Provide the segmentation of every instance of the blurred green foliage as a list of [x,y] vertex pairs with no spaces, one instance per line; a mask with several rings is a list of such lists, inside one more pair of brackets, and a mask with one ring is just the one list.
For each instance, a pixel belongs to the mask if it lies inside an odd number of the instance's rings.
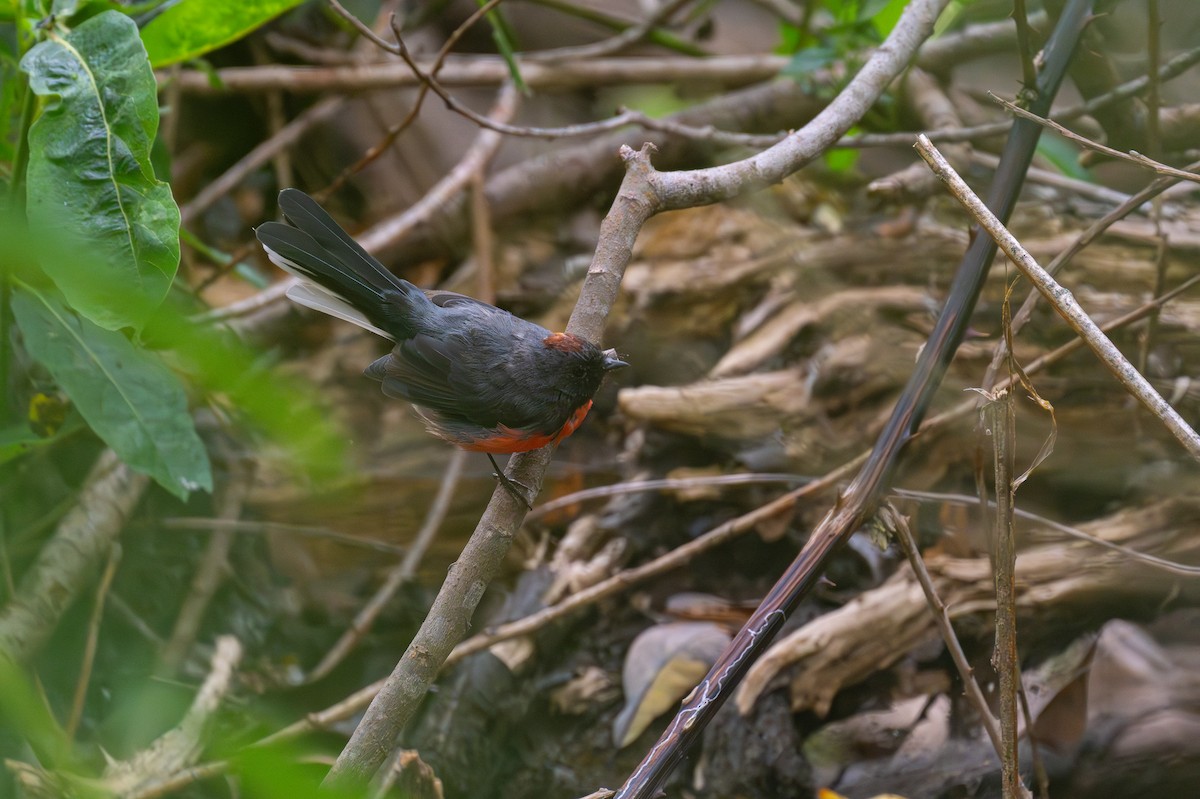
[[[180,213],[166,179],[167,152],[158,138],[160,112],[151,56],[164,63],[197,56],[250,31],[298,2],[217,3],[182,0],[138,28],[161,0],[134,5],[102,0],[17,0],[0,10],[0,573],[0,613],[53,526],[73,504],[89,467],[102,447],[110,447],[127,465],[150,476],[167,492],[154,495],[158,507],[171,506],[214,487],[206,431],[197,430],[195,410],[203,406],[248,447],[267,445],[300,474],[318,480],[336,479],[345,469],[344,435],[301,383],[278,375],[269,356],[250,347],[224,326],[202,321],[205,309],[179,280]],[[78,622],[65,622],[72,647],[65,655],[53,639],[34,677],[0,651],[0,755],[30,754],[74,795],[94,795],[103,761],[94,745],[110,748],[119,738],[106,735],[103,719],[86,719],[81,729],[99,736],[93,744],[73,743],[54,716],[65,716],[80,661]],[[173,715],[155,721],[158,732],[180,721]]]

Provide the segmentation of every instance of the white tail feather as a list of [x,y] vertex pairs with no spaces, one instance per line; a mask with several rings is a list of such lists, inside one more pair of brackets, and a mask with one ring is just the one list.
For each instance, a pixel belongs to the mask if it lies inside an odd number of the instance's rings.
[[394,340],[393,336],[373,325],[365,316],[339,297],[308,281],[301,279],[301,281],[287,289],[286,296],[298,304],[354,324],[390,340]]
[[394,340],[394,337],[371,323],[366,316],[341,297],[310,280],[293,262],[267,247],[264,246],[270,261],[297,278],[299,282],[286,289],[286,296],[299,305],[313,309],[342,320],[349,322],[390,340]]

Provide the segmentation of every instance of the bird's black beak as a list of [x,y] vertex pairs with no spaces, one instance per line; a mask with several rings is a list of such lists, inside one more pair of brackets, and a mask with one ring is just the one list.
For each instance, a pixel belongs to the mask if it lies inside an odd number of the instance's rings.
[[615,349],[610,349],[603,352],[603,370],[610,371],[628,366],[628,363],[620,360],[616,353]]

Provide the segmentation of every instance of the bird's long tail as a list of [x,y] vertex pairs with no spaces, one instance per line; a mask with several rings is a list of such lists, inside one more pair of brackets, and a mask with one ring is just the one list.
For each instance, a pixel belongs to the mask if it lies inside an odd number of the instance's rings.
[[300,282],[288,289],[287,296],[297,303],[353,323],[387,338],[397,339],[397,332],[388,332],[397,322],[393,301],[390,312],[384,297],[408,296],[420,289],[392,274],[350,237],[311,197],[296,189],[288,188],[279,194],[280,209],[293,226],[277,222],[266,222],[257,228],[256,235],[273,263],[299,278]]

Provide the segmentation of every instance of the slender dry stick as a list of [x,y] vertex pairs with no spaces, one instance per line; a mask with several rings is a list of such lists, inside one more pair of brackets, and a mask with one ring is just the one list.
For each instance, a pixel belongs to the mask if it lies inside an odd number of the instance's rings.
[[1158,76],[1161,59],[1161,20],[1158,0],[1147,0],[1148,27],[1147,32],[1148,74],[1151,79],[1146,98],[1148,115],[1147,122],[1147,140],[1149,156],[1155,160],[1161,157],[1160,113],[1161,109],[1161,82]]
[[[1126,217],[1137,208],[1179,182],[1176,178],[1157,178],[1144,189],[1131,196],[1076,237],[1070,246],[1058,254],[1047,266],[1047,272],[1054,276],[1076,256],[1116,222]],[[1032,289],[1011,321],[1011,333],[1015,336],[1029,319],[1040,295],[1036,289]],[[983,389],[988,390],[993,386],[997,372],[1009,352],[1006,341],[1003,336],[997,346],[982,383]],[[1200,161],[1188,166],[1188,170],[1200,168]],[[1162,296],[1161,290],[1155,296]]]
[[1016,603],[1014,586],[1016,561],[1015,534],[1013,524],[1015,432],[1015,405],[1012,391],[1005,390],[993,396],[983,409],[985,424],[992,440],[996,514],[992,559],[996,597],[995,647],[992,662],[999,678],[999,719],[1003,744],[1001,748],[1002,788],[1007,799],[1022,799],[1029,794],[1020,780],[1017,750],[1018,727],[1017,722],[1019,671],[1016,637]]
[[1128,361],[1075,301],[1069,290],[1057,283],[1020,244],[996,217],[957,174],[927,138],[919,136],[916,149],[964,207],[1046,299],[1110,370],[1121,384],[1167,427],[1193,457],[1200,460],[1200,437]]
[[[1189,577],[1200,577],[1200,566],[1192,566],[1138,551],[1127,546],[1098,537],[1077,528],[1069,526],[1040,515],[1014,507],[1013,514],[1017,517],[1032,521],[1070,537],[1123,554],[1131,559],[1172,574]],[[909,499],[933,501],[967,507],[979,505],[979,498],[972,495],[899,489],[891,489],[895,496]],[[996,390],[1008,390],[1013,381],[1009,379]],[[989,501],[988,507],[994,509],[995,501]],[[1025,371],[1030,375],[1033,371],[1032,366]]]
[[[265,99],[266,116],[268,127],[268,140],[274,139],[287,124],[283,93],[279,91],[267,92]],[[277,186],[289,186],[294,184],[292,162],[286,147],[280,147],[272,156],[272,160]],[[260,66],[269,62],[269,57],[261,40],[255,39],[250,42],[251,50],[255,64]]]
[[156,648],[161,648],[164,642],[163,638],[123,600],[119,593],[114,591],[110,593],[108,604],[114,613],[127,623],[136,632]]
[[1073,131],[1051,120],[1029,112],[1002,98],[991,93],[992,98],[1015,115],[1038,123],[1077,143],[1086,148],[1119,160],[1125,161],[1165,176],[1169,176],[1200,183],[1200,175],[1175,168],[1134,151],[1123,152],[1094,141]]
[[106,598],[121,559],[121,548],[119,542],[114,542],[110,550],[109,557],[96,592],[96,597],[89,621],[85,647],[70,713],[65,729],[68,740],[73,740],[82,716],[93,665]]
[[[1129,195],[1102,185],[1067,176],[1062,173],[1031,166],[1027,176],[1028,181],[1069,192],[1079,196],[1114,205],[1120,205],[1129,199]],[[995,169],[999,162],[998,158],[990,153],[974,150],[970,156],[971,162],[989,169]],[[921,164],[922,170],[928,174],[928,170]]]
[[349,547],[359,548],[392,555],[402,555],[407,551],[406,547],[375,539],[362,538],[322,527],[259,520],[223,519],[196,517],[168,517],[161,520],[161,525],[168,529],[208,532],[219,529],[241,534],[263,535],[274,533],[331,541]]
[[1000,730],[953,628],[947,608],[937,591],[906,520],[897,514],[894,520],[893,528],[897,539],[908,560],[915,577],[922,590],[932,611],[935,622],[963,683],[964,691],[975,708],[998,756],[1002,758],[1003,743]]
[[807,484],[815,478],[783,473],[738,473],[736,474],[710,475],[679,478],[661,478],[627,481],[610,485],[594,487],[571,492],[536,506],[526,517],[526,521],[532,521],[562,508],[571,506],[581,502],[597,499],[605,499],[621,495],[654,491],[687,491],[701,488],[772,484]]

